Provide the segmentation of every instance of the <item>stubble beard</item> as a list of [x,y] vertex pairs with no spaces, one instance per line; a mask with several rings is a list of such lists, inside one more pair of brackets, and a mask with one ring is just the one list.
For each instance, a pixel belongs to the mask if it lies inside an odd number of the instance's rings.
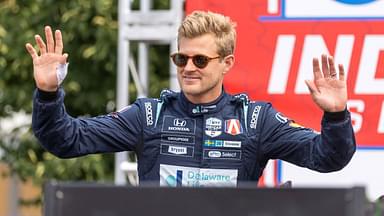
[[204,96],[209,94],[211,92],[219,85],[219,81],[217,81],[213,83],[206,83],[208,84],[207,86],[203,85],[197,86],[193,86],[194,87],[190,88],[191,86],[186,87],[184,87],[188,85],[179,85],[183,88],[181,89],[184,93],[184,94],[194,98],[204,98]]

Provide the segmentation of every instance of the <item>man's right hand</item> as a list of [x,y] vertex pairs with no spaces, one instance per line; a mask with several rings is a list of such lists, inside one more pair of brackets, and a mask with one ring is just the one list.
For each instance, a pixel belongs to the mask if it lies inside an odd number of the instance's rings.
[[45,28],[46,44],[43,40],[40,35],[35,35],[35,40],[38,47],[39,46],[40,56],[31,44],[29,43],[26,44],[26,48],[33,60],[34,76],[35,81],[38,88],[44,91],[50,92],[54,92],[58,89],[59,83],[56,72],[60,64],[65,64],[67,60],[68,54],[62,54],[63,50],[63,45],[62,36],[60,30],[55,30],[55,39],[50,26],[46,26]]

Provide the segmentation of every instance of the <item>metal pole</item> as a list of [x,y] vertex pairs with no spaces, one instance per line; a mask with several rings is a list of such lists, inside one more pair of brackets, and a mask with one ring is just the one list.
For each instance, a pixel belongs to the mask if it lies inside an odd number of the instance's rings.
[[[178,0],[171,0],[171,10],[175,12],[176,15],[175,20],[178,21],[176,24],[178,27],[180,24],[184,14],[183,13],[184,9],[183,7],[184,1]],[[176,68],[170,60],[170,89],[176,91],[177,91],[180,89],[177,78],[177,72]],[[177,36],[175,33],[175,37],[170,43],[170,51],[171,53],[177,51]]]
[[[139,66],[138,64],[140,81],[144,94],[142,95],[138,95],[138,97],[147,97],[148,95],[148,85],[149,81],[148,76],[149,72],[148,67],[149,63],[148,56],[148,47],[149,49],[148,43],[144,42],[139,42],[139,48],[138,52],[139,56],[138,60]],[[140,11],[143,13],[148,13],[150,10],[152,5],[152,1],[150,0],[141,0],[140,4]]]
[[[131,2],[128,0],[119,0],[118,5],[118,56],[117,87],[117,107],[119,110],[129,105],[129,93],[128,89],[129,81],[128,63],[129,55],[129,41],[125,39],[124,35],[125,29],[125,13],[129,12],[131,7]],[[125,152],[115,153],[115,184],[121,185],[126,184],[126,180],[125,176],[123,172],[120,168],[121,163],[127,160],[127,153]]]

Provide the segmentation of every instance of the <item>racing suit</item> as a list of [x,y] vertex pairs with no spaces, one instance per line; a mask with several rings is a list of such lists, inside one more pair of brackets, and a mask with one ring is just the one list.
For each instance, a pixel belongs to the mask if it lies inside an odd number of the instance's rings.
[[141,98],[129,107],[107,115],[91,118],[74,118],[67,114],[63,103],[65,92],[60,88],[56,93],[50,93],[36,90],[34,94],[32,125],[34,133],[46,150],[61,158],[69,158],[89,154],[107,152],[134,151],[138,158],[138,173],[140,182],[147,181],[157,181],[160,185],[177,186],[235,186],[244,181],[257,182],[269,159],[279,159],[320,172],[329,172],[339,170],[349,162],[355,152],[356,146],[354,134],[351,123],[350,113],[346,110],[335,113],[325,112],[321,123],[321,133],[298,125],[275,110],[270,103],[250,101],[245,94],[231,95],[224,91],[218,99],[208,104],[194,104],[188,101],[184,94],[166,90],[161,93],[159,99]]

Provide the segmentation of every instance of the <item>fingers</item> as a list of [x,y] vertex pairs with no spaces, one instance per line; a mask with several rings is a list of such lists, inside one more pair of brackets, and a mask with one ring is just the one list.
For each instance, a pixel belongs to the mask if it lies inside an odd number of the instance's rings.
[[345,73],[344,68],[342,64],[340,64],[338,65],[339,71],[339,78],[341,81],[345,81]]
[[313,67],[314,79],[317,80],[323,78],[323,74],[321,72],[319,64],[319,60],[317,58],[313,58]]
[[[328,56],[324,54],[321,56],[322,66],[322,70],[320,70],[319,61],[317,58],[313,58],[313,66],[314,80],[318,80],[324,77],[324,78],[328,78],[337,79],[337,71],[335,65],[334,59],[332,56]],[[345,81],[345,73],[344,68],[342,64],[338,64],[339,76],[339,80],[344,81]]]
[[26,46],[27,51],[28,51],[31,56],[33,60],[37,58],[38,56],[36,51],[33,46],[29,43],[27,43]]
[[329,67],[329,74],[330,78],[337,78],[337,73],[335,68],[334,61],[333,57],[329,56],[331,57],[328,57]]
[[[61,55],[63,51],[63,44],[62,35],[60,30],[56,30],[55,32],[55,36],[53,36],[52,30],[50,26],[46,26],[45,28],[46,44],[40,35],[35,35],[35,39],[36,43],[37,44],[41,55],[48,53],[54,53],[59,54]],[[31,51],[35,49],[31,46],[26,46],[28,51],[31,55],[32,57],[37,56],[38,56],[36,51],[36,49],[34,53]],[[34,55],[32,54],[36,54],[36,56]]]
[[40,36],[41,35],[35,35],[35,40],[39,48],[40,54],[45,54],[46,52],[46,46],[44,42]]
[[63,50],[63,46],[62,35],[60,31],[61,30],[56,30],[55,33],[55,53],[60,54],[61,54]]
[[322,65],[322,69],[323,75],[326,79],[327,78],[331,75],[330,74],[328,62],[328,58],[327,55],[323,54],[321,57]]
[[[320,72],[324,78],[337,78],[337,72],[335,66],[334,59],[332,56],[328,56],[325,54],[324,53],[321,57],[322,69],[322,73]],[[316,69],[317,70],[320,71],[317,60],[317,58],[315,63],[315,60],[313,64],[314,70],[314,74]],[[321,78],[320,76],[314,77],[317,78]],[[340,64],[339,66],[339,71],[340,69]]]
[[50,27],[51,26],[46,26],[45,29],[45,34],[47,42],[47,49],[49,53],[53,53],[54,51],[54,41],[52,31]]

